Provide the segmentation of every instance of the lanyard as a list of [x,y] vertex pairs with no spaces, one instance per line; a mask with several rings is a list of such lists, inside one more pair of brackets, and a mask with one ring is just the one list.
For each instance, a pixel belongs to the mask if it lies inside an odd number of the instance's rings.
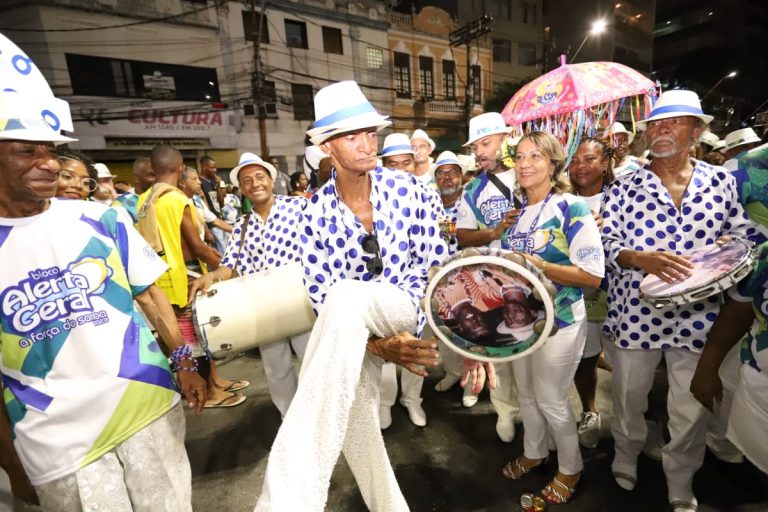
[[524,197],[521,210],[519,215],[518,220],[512,228],[511,234],[507,237],[508,240],[517,239],[525,239],[525,252],[532,253],[532,244],[530,243],[531,239],[531,235],[535,230],[538,224],[539,219],[542,213],[553,194],[551,190],[542,203],[541,207],[530,225],[528,232],[524,233],[518,233],[519,220],[522,218],[528,205],[528,197]]

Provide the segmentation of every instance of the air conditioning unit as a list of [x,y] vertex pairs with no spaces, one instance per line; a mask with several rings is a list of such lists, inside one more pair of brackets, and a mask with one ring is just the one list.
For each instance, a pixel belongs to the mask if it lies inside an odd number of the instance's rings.
[[256,109],[254,104],[247,104],[243,105],[243,114],[246,116],[255,116],[256,114]]
[[277,104],[273,102],[269,102],[264,104],[262,108],[262,112],[264,117],[271,118],[278,118],[278,113]]

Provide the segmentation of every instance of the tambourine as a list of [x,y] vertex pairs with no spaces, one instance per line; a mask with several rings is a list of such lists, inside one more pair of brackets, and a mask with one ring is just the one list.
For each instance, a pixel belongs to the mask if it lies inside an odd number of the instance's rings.
[[495,248],[469,248],[445,260],[444,265],[431,268],[424,303],[427,319],[435,335],[451,349],[464,357],[487,362],[505,362],[528,356],[540,347],[556,331],[554,303],[555,287],[536,267],[519,254]]
[[751,244],[737,238],[721,245],[713,244],[681,254],[687,257],[693,266],[691,275],[684,280],[672,283],[666,283],[654,275],[647,275],[640,284],[640,297],[657,308],[684,305],[710,297],[726,290],[750,274],[755,262],[755,255]]

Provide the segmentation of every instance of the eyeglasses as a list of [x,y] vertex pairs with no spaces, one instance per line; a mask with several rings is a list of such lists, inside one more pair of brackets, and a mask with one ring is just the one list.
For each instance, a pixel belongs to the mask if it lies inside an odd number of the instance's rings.
[[382,273],[383,269],[383,263],[379,253],[380,247],[377,239],[375,233],[371,233],[366,235],[362,240],[362,248],[364,252],[375,255],[375,257],[369,259],[366,263],[366,268],[372,275],[378,275]]
[[461,171],[454,168],[453,169],[447,170],[435,171],[434,175],[436,180],[444,179],[449,178],[455,178],[461,176]]
[[94,192],[99,184],[94,179],[90,178],[81,178],[75,174],[70,172],[64,171],[60,171],[58,177],[65,185],[69,185],[73,183],[78,183],[80,187],[86,189],[90,192]]

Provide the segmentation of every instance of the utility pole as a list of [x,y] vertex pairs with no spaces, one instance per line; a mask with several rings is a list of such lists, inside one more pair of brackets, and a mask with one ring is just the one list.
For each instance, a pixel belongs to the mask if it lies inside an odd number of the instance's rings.
[[264,19],[264,0],[260,0],[259,16],[257,21],[256,9],[255,5],[257,0],[250,0],[252,22],[252,26],[258,26],[258,33],[254,40],[254,71],[252,77],[252,85],[254,100],[257,107],[259,130],[261,157],[266,160],[269,156],[269,147],[267,142],[266,121],[266,113],[265,100],[263,92],[264,78],[260,56],[260,50]]
[[482,36],[492,31],[492,19],[489,15],[484,15],[480,18],[468,23],[449,34],[449,46],[455,46],[466,45],[466,62],[467,70],[466,74],[465,99],[465,120],[468,127],[470,117],[471,117],[474,93],[474,84],[470,54],[470,47],[472,42],[478,39]]

